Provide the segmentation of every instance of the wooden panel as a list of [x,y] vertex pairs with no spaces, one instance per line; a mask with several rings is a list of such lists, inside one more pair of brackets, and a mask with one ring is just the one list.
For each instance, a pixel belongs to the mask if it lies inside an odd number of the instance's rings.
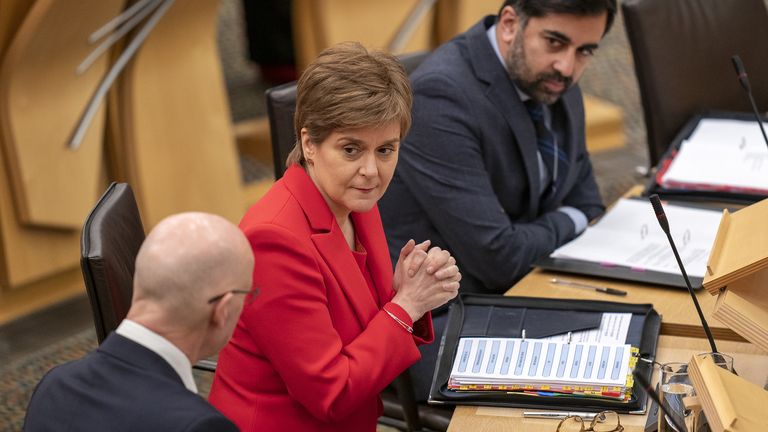
[[[299,71],[303,70],[317,55],[323,49],[343,41],[358,41],[368,48],[385,50],[401,25],[417,3],[413,0],[391,0],[384,2],[353,0],[295,0],[293,4],[294,16],[294,37]],[[411,52],[429,50],[433,47],[432,39],[434,12],[430,11],[422,20],[402,52]]]
[[586,137],[586,143],[588,151],[592,153],[622,148],[625,142],[623,122],[623,112],[620,107],[609,102],[590,95],[585,94],[584,98]]
[[495,0],[438,0],[437,7],[437,26],[436,31],[438,43],[442,44],[457,35],[468,29],[486,15],[496,15],[503,1]]
[[8,48],[0,73],[0,126],[7,171],[13,189],[15,206],[19,219],[26,224],[78,230],[100,191],[99,178],[101,166],[104,123],[104,108],[97,114],[80,147],[76,150],[69,149],[67,143],[91,96],[108,67],[108,56],[102,56],[82,76],[75,73],[76,66],[94,49],[87,42],[88,35],[121,11],[125,0],[93,0],[74,2],[62,0],[38,0],[31,8]]
[[3,57],[7,47],[27,13],[35,2],[34,0],[2,0],[0,3],[0,60]]
[[[523,411],[536,411],[531,409],[524,409],[460,406],[456,409],[447,432],[471,432],[512,431],[553,432],[560,420],[522,418]],[[717,347],[722,351],[734,357],[734,366],[741,376],[754,383],[763,386],[768,376],[768,357],[766,353],[747,343],[723,342]],[[657,360],[662,363],[673,361],[687,362],[695,354],[708,351],[708,345],[705,340],[666,336],[662,336],[659,343]],[[621,423],[625,428],[625,432],[643,432],[647,415],[621,415]],[[659,380],[656,375],[653,382]]]
[[4,324],[49,306],[72,298],[76,296],[85,294],[85,289],[82,274],[79,268],[72,269],[59,273],[54,276],[26,285],[19,289],[8,291],[0,292],[0,325]]
[[239,220],[243,212],[241,176],[216,42],[218,2],[207,0],[176,1],[160,21],[121,78],[118,105],[120,125],[116,160],[125,165],[119,171],[125,173],[137,196],[145,226],[148,230],[164,217],[177,212],[194,210],[217,213],[234,222]]

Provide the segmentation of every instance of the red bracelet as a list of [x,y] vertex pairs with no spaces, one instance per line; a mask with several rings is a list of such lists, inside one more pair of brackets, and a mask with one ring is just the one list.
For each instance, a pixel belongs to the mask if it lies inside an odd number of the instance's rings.
[[385,308],[382,308],[394,321],[404,328],[407,332],[412,334],[413,332],[413,328],[409,325],[400,319],[395,315],[389,311]]

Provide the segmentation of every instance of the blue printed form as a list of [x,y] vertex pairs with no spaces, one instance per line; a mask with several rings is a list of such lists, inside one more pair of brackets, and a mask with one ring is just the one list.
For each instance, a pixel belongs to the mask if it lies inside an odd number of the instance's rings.
[[461,338],[453,365],[448,387],[455,390],[533,390],[585,394],[590,396],[619,398],[624,396],[631,387],[631,369],[633,362],[631,346],[626,344],[587,343],[575,342],[571,343],[539,339],[497,338]]

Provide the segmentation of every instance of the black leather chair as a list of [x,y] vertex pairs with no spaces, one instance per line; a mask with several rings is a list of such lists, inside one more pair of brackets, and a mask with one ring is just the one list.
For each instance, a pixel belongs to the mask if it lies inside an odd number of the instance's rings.
[[[131,306],[135,260],[141,245],[146,237],[134,194],[128,184],[112,182],[86,219],[81,236],[81,267],[86,288],[90,302],[99,345],[115,329],[125,317]],[[193,366],[199,370],[215,371],[216,361],[202,360]]]
[[122,183],[112,183],[99,200],[85,221],[81,236],[81,267],[93,315],[99,344],[116,328],[126,315],[131,305],[135,258],[145,237],[144,229],[134,195],[129,185]]
[[[379,422],[404,431],[443,431],[447,430],[453,411],[453,407],[440,407],[416,403],[409,371],[405,370],[381,395],[384,407],[384,413]],[[296,140],[293,121],[296,99],[296,83],[292,82],[268,89],[266,94],[274,163],[275,175],[277,180],[284,174],[286,157],[294,147]],[[397,56],[409,74],[428,56],[429,52],[419,52]]]
[[290,82],[266,90],[265,92],[270,131],[271,143],[273,156],[274,170],[276,180],[281,178],[286,168],[285,163],[287,156],[294,147],[297,140],[295,133],[293,121],[295,111],[296,99],[296,90],[297,86],[296,82]]
[[749,74],[758,108],[768,110],[768,14],[763,0],[624,0],[621,4],[627,34],[632,50],[647,130],[650,165],[655,166],[678,132],[693,115],[710,110],[739,111],[751,111],[750,103],[737,81],[730,59],[735,54],[740,55]]

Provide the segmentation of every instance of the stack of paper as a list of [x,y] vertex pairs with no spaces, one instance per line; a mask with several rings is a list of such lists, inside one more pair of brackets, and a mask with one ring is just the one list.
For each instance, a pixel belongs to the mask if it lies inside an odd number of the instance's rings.
[[718,191],[760,194],[768,194],[768,151],[757,123],[753,121],[722,119],[702,119],[688,139],[684,141],[671,163],[657,175],[657,182],[665,188]]
[[694,357],[689,364],[689,374],[711,429],[715,432],[762,432],[768,430],[768,419],[765,410],[768,405],[768,391],[730,372],[715,365],[711,358]]
[[447,388],[458,391],[494,391],[517,392],[534,396],[575,396],[603,398],[626,401],[630,399],[633,382],[631,372],[636,361],[635,350],[628,344],[571,343],[548,340],[508,338],[461,338]]

